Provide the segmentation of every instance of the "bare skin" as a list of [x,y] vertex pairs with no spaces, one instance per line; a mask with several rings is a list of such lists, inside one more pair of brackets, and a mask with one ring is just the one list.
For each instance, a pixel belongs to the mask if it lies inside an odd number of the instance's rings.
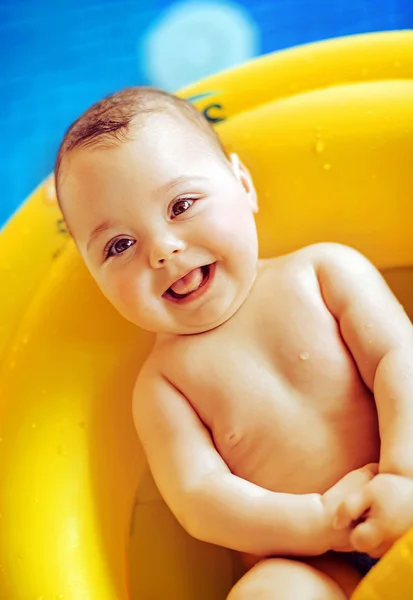
[[[236,315],[220,327],[200,335],[173,337],[158,343],[153,356],[161,373],[188,399],[199,417],[211,433],[215,447],[233,473],[269,490],[298,494],[317,492],[322,494],[350,471],[379,460],[379,442],[377,416],[372,395],[360,377],[352,357],[339,334],[337,323],[325,306],[314,267],[319,249],[313,248],[284,257],[261,262],[258,276],[250,295]],[[350,445],[349,439],[358,442]]]
[[[199,428],[206,427],[210,440],[232,473],[265,489],[288,494],[324,494],[346,475],[370,463],[378,463],[380,446],[377,415],[373,395],[361,378],[353,359],[340,334],[336,319],[329,312],[322,297],[314,266],[322,253],[321,247],[312,247],[285,257],[260,262],[257,279],[248,298],[233,318],[218,328],[199,335],[159,338],[148,364],[154,365],[160,377],[166,378],[189,402],[199,420]],[[362,576],[334,554],[291,561],[286,558],[263,560],[258,556],[244,551],[244,565],[252,568],[233,590],[227,600],[250,598],[306,598],[306,593],[317,594],[314,598],[349,598]],[[159,430],[159,436],[150,428],[152,464],[165,463],[164,429]],[[135,404],[137,427],[144,431],[147,405],[141,402],[141,388],[138,381]],[[180,428],[190,444],[191,432],[183,427],[177,412],[175,428]],[[349,492],[370,481],[369,475],[349,485]],[[276,296],[272,290],[282,290]],[[314,537],[320,532],[314,527]],[[339,545],[335,549],[350,549]]]
[[250,558],[250,568],[230,593],[229,600],[260,599],[338,600],[349,598],[361,576],[335,551],[361,551],[380,557],[413,523],[413,404],[413,330],[408,318],[374,267],[354,250],[332,244],[318,244],[282,257],[259,261],[254,218],[258,203],[250,174],[236,156],[223,160],[182,120],[165,116],[149,119],[137,138],[108,147],[77,150],[64,159],[60,198],[68,223],[87,266],[106,297],[130,321],[157,334],[155,346],[137,380],[133,403],[136,427],[160,492],[181,524],[194,537],[237,550]]

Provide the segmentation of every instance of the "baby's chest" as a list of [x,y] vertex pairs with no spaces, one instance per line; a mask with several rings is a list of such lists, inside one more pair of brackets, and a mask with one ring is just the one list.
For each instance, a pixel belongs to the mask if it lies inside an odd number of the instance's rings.
[[[262,352],[253,338],[248,345],[234,338],[224,344],[217,345],[214,352],[191,352],[192,367],[182,378],[180,387],[210,432],[216,448],[233,473],[271,489],[282,489],[282,483],[294,489],[291,478],[297,467],[311,456],[310,478],[316,476],[317,470],[324,473],[328,471],[325,462],[342,454],[350,433],[358,426],[366,432],[372,429],[365,399],[366,392],[350,361],[341,358],[338,349],[336,358],[331,361],[331,352],[326,355],[316,346],[307,343],[309,357],[297,357],[298,347],[286,347],[283,357],[274,351]],[[289,352],[296,357],[294,369],[286,358]],[[323,361],[322,367],[313,365],[317,361]]]
[[265,329],[262,333],[245,330],[242,336],[228,336],[200,345],[189,352],[184,361],[181,389],[192,404],[203,421],[212,431],[224,436],[232,434],[234,430],[261,429],[268,423],[273,431],[277,423],[283,423],[283,430],[288,429],[288,422],[295,423],[308,410],[327,414],[336,410],[338,404],[351,390],[354,383],[354,366],[338,336],[334,334],[337,339],[322,341],[305,327],[289,334],[280,330],[285,329],[285,324],[269,319],[268,328],[272,327],[272,333]]
[[297,403],[287,385],[266,358],[252,348],[246,349],[231,343],[211,353],[205,353],[201,360],[202,368],[191,371],[191,375],[184,378],[184,392],[201,419],[209,429],[219,452],[228,459],[228,452],[233,453],[237,447],[236,453],[242,452],[240,445],[244,448],[246,444],[250,445],[251,439],[265,435],[264,430],[271,430],[273,436],[279,428],[280,423],[288,421],[288,414],[292,415]]

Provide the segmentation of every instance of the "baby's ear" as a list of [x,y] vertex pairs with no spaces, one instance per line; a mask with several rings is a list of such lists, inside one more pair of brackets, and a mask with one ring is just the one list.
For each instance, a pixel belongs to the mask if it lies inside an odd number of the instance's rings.
[[243,186],[248,198],[251,207],[254,213],[258,213],[258,205],[257,196],[254,184],[251,176],[246,166],[242,162],[239,158],[237,154],[231,152],[230,157],[230,161],[235,175],[239,180]]

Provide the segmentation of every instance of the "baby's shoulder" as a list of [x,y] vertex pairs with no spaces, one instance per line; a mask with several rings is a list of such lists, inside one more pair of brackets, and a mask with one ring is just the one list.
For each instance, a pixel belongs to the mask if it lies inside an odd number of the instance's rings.
[[283,255],[260,261],[260,268],[263,275],[272,276],[280,274],[284,277],[289,274],[293,276],[309,268],[317,271],[318,267],[326,263],[339,265],[342,264],[349,265],[367,261],[366,258],[353,248],[339,243],[329,242],[322,242],[309,245]]
[[321,250],[313,246],[308,246],[285,254],[275,256],[271,258],[262,259],[259,261],[258,280],[264,284],[273,282],[281,279],[285,284],[290,280],[294,279],[299,276],[304,272],[314,267],[320,254]]
[[277,295],[287,303],[294,297],[309,298],[311,294],[319,295],[323,282],[346,278],[349,273],[362,274],[370,269],[370,264],[367,258],[354,249],[338,243],[316,243],[276,257],[260,261],[258,278],[255,297],[257,302],[262,298],[268,298],[268,289],[277,290]]
[[159,337],[156,341],[149,355],[143,365],[140,372],[138,379],[148,379],[165,378],[173,385],[179,388],[182,379],[186,373],[188,363],[192,365],[197,364],[202,344],[200,339],[202,336],[195,335],[193,336],[177,336]]
[[[176,358],[177,354],[171,348],[169,343],[169,348],[165,347],[165,344],[155,344],[138,371],[134,386],[133,395],[134,414],[139,408],[141,416],[146,413],[145,406],[150,398],[152,403],[156,400],[165,395],[165,388],[175,388],[179,389],[179,365],[176,364]],[[176,377],[170,378],[170,373],[175,373]],[[170,352],[168,362],[168,348]]]

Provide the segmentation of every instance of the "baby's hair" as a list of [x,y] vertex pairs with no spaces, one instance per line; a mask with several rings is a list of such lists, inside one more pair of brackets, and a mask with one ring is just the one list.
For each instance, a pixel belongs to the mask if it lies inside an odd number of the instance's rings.
[[58,197],[58,182],[59,174],[64,157],[74,149],[90,147],[109,147],[117,143],[128,140],[134,125],[138,125],[148,115],[158,113],[168,113],[182,116],[190,123],[198,128],[213,144],[220,152],[227,156],[218,136],[204,115],[189,102],[183,99],[153,87],[139,86],[124,89],[106,97],[94,104],[79,117],[68,129],[65,134],[59,149],[55,165],[55,180]]

